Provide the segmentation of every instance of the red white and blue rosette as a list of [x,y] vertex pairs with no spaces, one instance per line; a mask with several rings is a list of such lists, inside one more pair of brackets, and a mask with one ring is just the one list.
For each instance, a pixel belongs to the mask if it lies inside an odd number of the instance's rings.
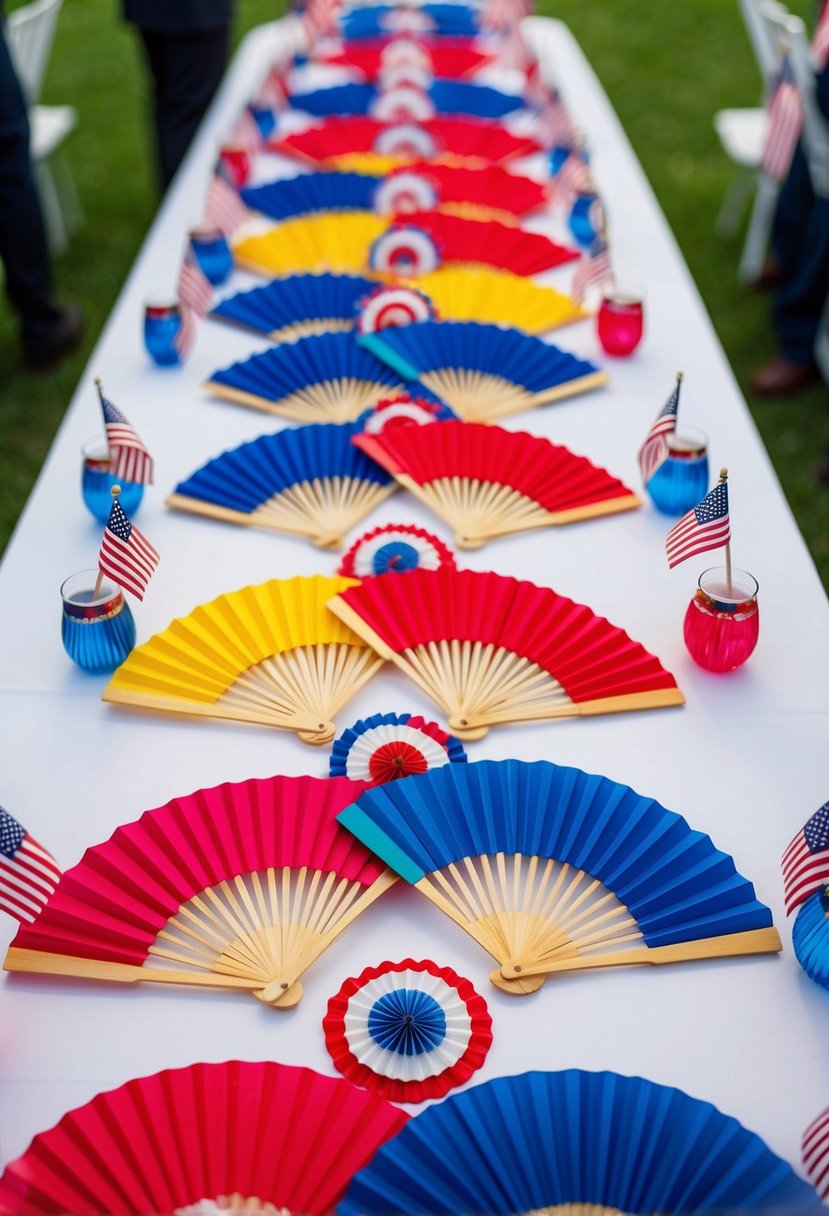
[[392,327],[397,327],[438,318],[431,300],[423,293],[412,287],[391,285],[387,286],[380,285],[369,294],[358,301],[357,329],[360,334],[373,333]]
[[401,393],[393,397],[380,399],[372,411],[363,416],[363,430],[369,434],[378,434],[388,429],[403,425],[424,425],[456,417],[453,411],[439,400]]
[[435,117],[435,107],[431,98],[422,88],[412,84],[401,83],[378,93],[369,110],[371,117],[382,122],[425,122]]
[[381,69],[389,68],[404,65],[415,65],[431,71],[432,65],[432,59],[427,49],[421,43],[409,38],[401,37],[388,42],[380,51],[379,58]]
[[326,1045],[336,1068],[353,1083],[392,1101],[416,1103],[445,1095],[450,1090],[465,1083],[484,1062],[492,1041],[491,1019],[485,1002],[468,981],[449,968],[441,968],[429,960],[406,959],[399,963],[385,962],[345,981],[339,993],[331,998],[323,1023]]
[[418,715],[386,713],[373,715],[358,721],[348,728],[334,741],[329,766],[329,776],[345,776],[353,780],[379,784],[426,772],[450,763],[466,763],[467,757],[461,742],[438,725]]
[[451,550],[434,534],[413,525],[391,524],[378,527],[362,535],[343,557],[338,573],[345,577],[362,579],[393,573],[401,574],[419,568],[434,570],[445,568],[455,569],[455,561]]
[[436,245],[430,234],[415,225],[395,225],[379,236],[372,245],[369,252],[369,265],[372,270],[404,277],[429,273],[440,265],[440,256]]
[[388,127],[379,133],[374,143],[373,151],[378,155],[385,156],[411,157],[413,159],[432,159],[437,153],[437,146],[434,139],[429,132],[413,123],[397,124]]
[[407,169],[402,169],[385,178],[375,190],[373,198],[373,207],[376,212],[383,215],[408,213],[433,210],[439,202],[438,192],[433,182],[421,174]]

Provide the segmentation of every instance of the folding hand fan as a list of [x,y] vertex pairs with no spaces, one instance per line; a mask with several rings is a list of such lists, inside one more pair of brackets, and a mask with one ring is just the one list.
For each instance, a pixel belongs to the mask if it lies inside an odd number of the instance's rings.
[[272,1007],[292,1008],[303,996],[299,978],[354,919],[397,879],[336,822],[336,815],[366,787],[348,780],[280,776],[204,789],[144,813],[138,821],[119,827],[108,842],[88,849],[79,864],[70,869],[34,923],[18,933],[4,963],[5,970],[55,974],[130,984],[145,981],[247,990]]
[[413,525],[391,524],[376,528],[360,537],[344,557],[338,572],[345,577],[363,579],[390,573],[404,573],[417,568],[435,570],[443,567],[454,568],[455,562],[452,553],[438,537]]
[[384,157],[397,156],[403,161],[418,160],[448,153],[478,162],[502,163],[510,159],[534,154],[542,150],[541,144],[531,137],[514,134],[499,122],[481,119],[439,118],[428,121],[419,127],[380,123],[376,120],[349,117],[327,119],[304,131],[291,134],[268,144],[271,151],[312,161],[335,164],[338,159],[353,153],[375,153]]
[[363,426],[364,431],[369,434],[379,434],[390,428],[412,425],[426,425],[434,422],[456,418],[454,412],[447,406],[435,398],[425,395],[428,391],[422,386],[418,386],[418,396],[402,393],[379,401],[372,412],[364,417]]
[[374,714],[351,725],[334,743],[329,770],[331,776],[344,776],[363,782],[379,784],[426,772],[449,763],[465,763],[467,758],[461,742],[441,729],[438,724],[408,713],[398,714]]
[[465,321],[513,327],[531,334],[541,334],[589,316],[569,297],[548,287],[541,287],[528,278],[490,267],[459,268],[450,264],[418,278],[416,286],[432,300],[439,317],[444,320]]
[[408,39],[352,41],[341,51],[324,56],[326,62],[355,67],[369,79],[375,79],[383,68],[402,62],[422,63],[439,77],[460,78],[469,75],[490,62],[492,57],[489,52],[478,48],[478,44],[469,38],[459,37],[443,37],[435,39],[419,39],[415,42]]
[[350,82],[303,92],[296,92],[291,95],[291,105],[293,109],[323,118],[336,115],[363,115],[367,113],[372,102],[376,96],[376,89],[373,84]]
[[472,549],[497,536],[612,514],[638,506],[640,500],[621,481],[564,447],[525,433],[513,433],[496,426],[456,421],[444,423],[438,428],[405,427],[375,435],[355,434],[352,442],[455,530],[455,541],[461,548]]
[[331,1212],[353,1174],[371,1159],[378,1146],[405,1125],[409,1116],[375,1095],[360,1091],[346,1081],[278,1063],[231,1061],[217,1064],[197,1064],[129,1081],[65,1115],[55,1127],[36,1136],[26,1153],[9,1164],[0,1182],[0,1207],[11,1216],[83,1216],[172,1213],[205,1199],[226,1208],[230,1199],[251,1210],[320,1214]]
[[446,79],[436,79],[429,88],[429,96],[439,114],[470,115],[485,119],[502,119],[525,108],[525,100],[521,97],[481,83]]
[[811,894],[800,907],[793,926],[792,935],[793,948],[799,963],[811,980],[829,990],[829,887],[825,886]]
[[379,400],[400,388],[400,378],[357,344],[351,333],[328,333],[300,339],[261,353],[213,373],[205,385],[214,395],[230,401],[287,417],[300,422],[352,422]]
[[359,310],[357,320],[357,329],[359,333],[370,333],[383,330],[387,328],[423,321],[436,319],[435,311],[429,298],[415,287],[390,285],[382,286],[377,287],[359,302]]
[[801,1142],[803,1163],[809,1178],[824,1201],[829,1197],[829,1108],[827,1108],[805,1129]]
[[[416,182],[430,187],[433,197],[443,203],[474,201],[484,202],[503,211],[521,215],[545,206],[547,193],[544,185],[530,178],[511,173],[499,165],[489,164],[473,167],[444,165],[427,161],[414,163],[388,176],[381,188],[388,200],[388,206],[377,207],[380,211],[429,210],[435,205],[431,201],[418,208],[411,204],[417,200],[412,198]],[[402,207],[396,200],[396,191],[402,196]]]
[[446,35],[472,37],[480,29],[476,9],[456,3],[424,3],[412,8],[396,7],[392,5],[368,5],[358,9],[351,9],[342,13],[340,19],[340,32],[344,40],[369,38],[392,32],[426,32]]
[[350,439],[359,432],[360,423],[348,424],[311,425],[264,435],[214,459],[177,486],[175,492],[166,499],[166,505],[227,522],[271,529],[303,536],[322,548],[340,548],[343,534],[363,520],[394,488],[391,478],[377,463],[356,450]]
[[466,322],[431,322],[360,336],[359,343],[407,380],[418,380],[447,403],[458,416],[470,422],[483,422],[551,403],[606,384],[608,376],[592,364],[518,330]]
[[468,981],[449,968],[441,968],[429,960],[417,962],[409,958],[399,963],[385,962],[378,967],[367,967],[358,977],[347,979],[338,993],[330,999],[323,1023],[326,1045],[336,1068],[353,1083],[392,1101],[416,1103],[441,1096],[466,1082],[482,1066],[492,1042],[491,1019],[485,1002]]
[[458,1213],[552,1213],[600,1216],[717,1213],[815,1214],[821,1211],[815,1192],[757,1136],[707,1102],[639,1077],[571,1070],[497,1078],[471,1088],[423,1111],[378,1151],[367,1166],[352,1179],[337,1216],[367,1216],[394,1211],[399,1216],[454,1216]]
[[446,712],[451,730],[464,740],[481,739],[493,724],[669,706],[685,702],[672,675],[636,641],[588,608],[548,589],[495,574],[444,569],[436,571],[416,570],[397,578],[373,579],[341,593],[329,603],[330,610],[384,657],[395,663]]
[[406,215],[406,222],[429,235],[439,250],[441,261],[491,265],[524,276],[534,275],[578,258],[578,253],[554,242],[542,234],[526,231],[515,225],[493,220],[477,220],[439,212],[416,212]]
[[353,328],[356,303],[376,286],[375,281],[357,276],[318,273],[277,278],[267,285],[233,295],[214,306],[211,316],[263,333],[277,341],[289,341],[326,332],[348,331]]
[[350,580],[315,576],[272,581],[227,593],[172,622],[169,627],[132,651],[104,691],[103,700],[135,707],[257,723],[296,731],[303,741],[315,744],[329,743],[336,731],[330,719],[379,668],[382,662],[357,635],[333,618],[325,606],[331,595],[354,585]]
[[366,268],[368,250],[372,243],[388,226],[387,220],[370,212],[360,211],[339,211],[287,220],[265,233],[245,237],[234,244],[234,256],[238,264],[244,268],[268,276],[325,270],[336,273],[360,272]]
[[395,276],[415,276],[434,271],[441,261],[437,246],[431,236],[421,228],[405,224],[395,224],[375,239],[368,253],[368,266],[377,273]]
[[350,172],[314,172],[243,189],[242,196],[247,206],[277,220],[283,220],[302,214],[341,210],[358,212],[372,210],[374,196],[380,179],[376,176]]

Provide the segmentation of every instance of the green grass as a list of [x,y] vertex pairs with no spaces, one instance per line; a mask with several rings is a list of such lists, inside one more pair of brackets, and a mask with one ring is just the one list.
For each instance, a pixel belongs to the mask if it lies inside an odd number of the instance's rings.
[[[756,104],[760,85],[735,0],[687,0],[643,6],[639,0],[553,0],[541,9],[568,22],[589,57],[624,125],[674,231],[737,376],[822,577],[829,588],[829,488],[816,483],[816,466],[829,445],[828,391],[823,385],[791,401],[765,402],[751,399],[747,386],[752,370],[775,352],[768,321],[768,299],[747,293],[735,280],[741,239],[723,243],[713,232],[714,219],[732,174],[719,148],[710,120],[722,106]],[[155,203],[144,101],[143,67],[133,31],[118,20],[112,0],[66,0],[50,62],[44,100],[74,104],[80,124],[66,151],[87,221],[55,268],[59,295],[84,306],[89,327],[84,349],[51,376],[36,377],[19,372],[14,321],[7,308],[0,316],[0,549],[5,546],[96,336],[108,314],[153,215]],[[239,0],[236,35],[274,15],[277,6],[264,0]],[[813,6],[809,0],[797,0],[789,6],[809,20]]]

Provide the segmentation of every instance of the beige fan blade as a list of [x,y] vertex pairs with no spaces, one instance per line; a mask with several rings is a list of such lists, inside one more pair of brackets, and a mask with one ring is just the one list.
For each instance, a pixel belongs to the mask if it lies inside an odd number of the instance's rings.
[[639,499],[632,494],[555,512],[548,511],[532,499],[507,485],[456,476],[441,478],[421,485],[406,474],[395,473],[396,480],[454,529],[456,546],[465,550],[480,548],[487,540],[517,532],[580,521],[634,508],[639,505]]
[[232,402],[304,423],[335,422],[348,422],[356,420],[366,410],[375,406],[382,397],[392,396],[402,391],[402,385],[389,386],[351,378],[335,381],[321,381],[276,400],[242,391],[214,381],[208,381],[203,385],[213,395]]
[[267,336],[276,342],[292,342],[304,337],[317,336],[328,333],[343,332],[351,332],[354,328],[354,322],[333,317],[331,318],[317,318],[294,322],[279,329],[270,332]]
[[394,484],[385,486],[359,478],[333,477],[298,483],[273,496],[250,513],[239,511],[185,495],[173,493],[165,501],[167,506],[230,523],[267,529],[305,537],[320,548],[341,549],[344,534],[361,522],[370,512],[395,490]]
[[295,730],[303,741],[317,746],[330,742],[336,732],[332,719],[338,710],[382,665],[382,660],[368,648],[339,643],[320,643],[278,653],[250,666],[240,674],[214,702],[195,701],[177,693],[175,684],[170,688],[171,695],[153,695],[152,691],[108,686],[103,695],[104,700],[151,709],[250,722]]
[[710,957],[776,951],[781,948],[779,936],[773,927],[655,948],[648,947],[629,909],[599,881],[579,868],[552,859],[499,853],[492,856],[469,857],[425,876],[415,885],[437,906],[484,947],[501,965],[489,977],[500,990],[520,995],[536,990],[549,973],[606,966],[671,962]]
[[532,393],[508,380],[471,369],[457,367],[425,372],[420,376],[421,382],[442,399],[465,421],[486,423],[498,418],[529,410],[591,390],[607,383],[609,377],[603,372],[594,372],[571,380],[539,393]]
[[136,966],[14,948],[9,950],[4,969],[131,983],[142,981],[246,989],[267,1005],[283,1009],[293,1007],[302,997],[301,975],[354,920],[398,879],[387,869],[369,888],[331,872],[285,867],[239,876],[208,888],[184,903],[157,936],[145,966]]

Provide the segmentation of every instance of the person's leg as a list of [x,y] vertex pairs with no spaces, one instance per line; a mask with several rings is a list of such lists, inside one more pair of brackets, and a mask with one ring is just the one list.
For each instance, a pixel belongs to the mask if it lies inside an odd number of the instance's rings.
[[21,320],[21,334],[25,350],[34,350],[49,340],[62,315],[53,302],[51,265],[40,203],[35,185],[29,151],[29,132],[27,110],[0,21],[0,258],[5,268],[6,292]]
[[141,29],[142,36],[154,84],[153,107],[160,179],[163,190],[169,185],[220,82],[227,63],[229,30],[226,25],[213,30],[169,33]]
[[808,215],[803,226],[799,258],[775,295],[772,313],[773,325],[782,357],[796,365],[816,370],[814,349],[818,326],[829,289],[829,199],[814,198]]

